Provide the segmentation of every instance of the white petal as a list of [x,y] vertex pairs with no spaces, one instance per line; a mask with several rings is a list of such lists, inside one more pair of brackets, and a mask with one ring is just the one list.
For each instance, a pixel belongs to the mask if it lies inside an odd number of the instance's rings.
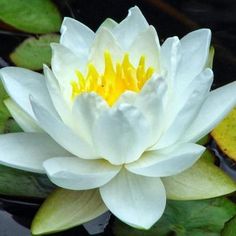
[[127,17],[119,24],[113,29],[113,33],[117,40],[120,44],[124,50],[128,50],[130,46],[134,40],[139,34],[140,33],[148,29],[149,26],[145,18],[142,14],[138,7],[134,7],[129,9],[129,12]]
[[64,46],[68,48],[72,51],[77,55],[87,57],[88,55],[89,49],[94,38],[94,32],[85,25],[78,21],[72,18],[66,17],[65,17],[62,24],[61,29],[61,34],[60,43]]
[[137,228],[144,229],[149,229],[162,215],[165,208],[166,200],[166,196],[164,186],[159,178],[153,178],[136,175],[128,172],[129,171],[122,170],[119,174],[108,183],[100,188],[100,192],[103,200],[105,204],[114,215],[127,224]]
[[52,140],[47,134],[39,133],[14,133],[8,134],[0,135],[0,145],[1,149],[0,156],[0,163],[11,167],[28,171],[36,172],[41,173],[45,173],[43,166],[43,162],[48,159],[55,156],[62,155],[66,156],[67,155],[72,155],[69,153]]
[[191,81],[196,76],[204,69],[206,62],[208,58],[210,42],[211,38],[211,31],[208,29],[202,29],[191,32],[184,37],[180,40],[181,45],[181,60],[178,66],[175,89],[179,92],[186,88]]
[[161,134],[163,130],[163,120],[165,103],[167,90],[167,86],[165,80],[159,77],[153,76],[144,86],[137,98],[134,104],[145,116],[149,122],[152,128],[152,143],[153,145],[157,141]]
[[77,123],[79,132],[83,137],[85,137],[88,142],[92,143],[92,128],[94,124],[94,123],[101,113],[107,109],[108,109],[108,106],[106,102],[99,96],[95,93],[84,93],[80,95],[79,95],[74,102],[73,109],[73,116]]
[[135,103],[136,99],[137,99],[138,93],[131,91],[128,90],[124,92],[118,99],[113,106],[113,107],[118,106],[123,103],[129,104],[132,105]]
[[10,112],[12,116],[21,128],[26,132],[43,132],[43,130],[37,125],[36,121],[32,119],[29,115],[16,104],[12,99],[8,98],[9,99],[4,100],[4,103]]
[[84,73],[85,71],[87,61],[84,58],[76,56],[74,53],[67,48],[60,44],[54,43],[51,44],[52,50],[52,59],[51,64],[52,70],[58,81],[61,91],[65,98],[68,103],[70,101],[72,88],[71,87],[71,81],[73,80],[77,81],[76,70],[79,70]]
[[56,112],[53,106],[49,95],[47,89],[44,79],[43,75],[26,69],[14,67],[6,67],[0,70],[1,77],[2,77],[4,86],[8,93],[15,102],[29,115],[34,118],[34,116],[29,99],[30,94],[34,96],[40,104],[52,112]]
[[77,157],[59,157],[46,160],[43,165],[46,170],[47,174],[52,182],[57,185],[63,188],[74,190],[85,190],[99,187],[105,184],[113,178],[119,171],[121,167],[112,165],[107,162],[108,161],[102,160],[84,160]]
[[45,65],[44,66],[44,74],[46,78],[46,84],[53,103],[55,108],[57,111],[59,115],[64,122],[69,125],[73,124],[72,114],[71,109],[68,104],[65,100],[61,92],[58,82],[55,77],[51,70]]
[[111,163],[117,165],[124,163],[128,163],[136,160],[140,157],[143,152],[150,144],[150,127],[148,123],[142,114],[136,108],[131,105],[125,104],[121,104],[120,106],[112,108],[102,113],[96,122],[93,129],[93,133],[94,143],[100,155]]
[[180,42],[177,36],[166,39],[164,43],[162,44],[160,53],[161,73],[166,78],[168,85],[169,89],[175,89],[174,86],[174,81],[179,62],[181,54],[180,53]]
[[171,104],[167,113],[164,119],[166,123],[164,126],[167,127],[160,139],[151,149],[152,150],[163,148],[173,144],[182,136],[191,124],[195,117],[198,113],[200,108],[206,97],[209,92],[213,79],[213,74],[210,69],[206,69],[194,79],[182,94],[177,97],[173,97],[171,101],[170,100]]
[[111,18],[107,18],[99,27],[96,32],[96,34],[98,33],[101,28],[105,28],[111,31],[114,27],[118,25],[118,23],[112,19]]
[[217,89],[209,93],[207,98],[202,106],[200,111],[197,116],[194,120],[191,125],[186,131],[186,132],[182,138],[181,141],[195,142],[199,140],[199,139],[207,134],[225,117],[236,104],[236,82],[231,82],[233,83],[228,84]]
[[95,39],[91,47],[91,50],[89,58],[90,63],[92,63],[96,68],[99,72],[103,72],[104,68],[104,52],[108,50],[111,54],[112,58],[114,62],[119,61],[123,58],[123,53],[118,43],[112,34],[108,29],[101,27],[99,31],[96,35]]
[[146,61],[146,68],[151,67],[155,68],[155,72],[159,72],[160,70],[160,48],[159,39],[155,29],[152,25],[144,32],[139,34],[131,45],[129,49],[131,61],[133,65],[137,66],[139,62],[139,60],[141,56],[145,56]]
[[175,175],[181,172],[190,167],[197,161],[204,151],[205,147],[196,144],[188,143],[179,144],[175,145],[170,148],[162,149],[157,151],[153,151],[145,152],[140,159],[133,163],[126,165],[126,168],[130,171],[136,174],[152,177],[161,177]]
[[57,142],[67,150],[76,155],[82,158],[89,159],[96,159],[97,157],[94,148],[90,145],[72,130],[67,126],[58,118],[56,117],[41,106],[35,101],[33,100],[31,101],[33,110],[40,126],[42,128]]

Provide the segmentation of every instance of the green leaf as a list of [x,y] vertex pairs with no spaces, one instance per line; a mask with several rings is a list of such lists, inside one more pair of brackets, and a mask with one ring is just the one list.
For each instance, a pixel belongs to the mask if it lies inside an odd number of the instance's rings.
[[39,198],[44,198],[54,189],[54,185],[50,182],[46,175],[32,173],[0,165],[0,194],[2,195],[32,198],[30,197]]
[[32,1],[26,0],[0,0],[0,19],[7,24],[13,26],[13,27],[25,32],[42,34],[45,33],[58,32],[61,24],[61,16],[56,6],[49,0],[30,0]]
[[163,215],[159,221],[148,231],[143,231],[134,229],[123,223],[117,220],[112,225],[113,232],[115,236],[122,236],[126,235],[131,236],[166,236],[170,235],[183,236],[201,236],[205,235],[210,236],[219,236],[224,224],[236,214],[236,205],[229,200],[225,198],[218,198],[214,199],[197,201],[168,201],[166,209]]
[[227,156],[236,161],[236,108],[234,108],[222,122],[213,130],[211,134],[214,139],[220,148]]
[[235,236],[236,234],[236,216],[235,216],[228,222],[227,222],[223,230],[221,235],[224,236]]
[[236,184],[227,174],[214,164],[211,160],[214,160],[214,158],[210,152],[206,151],[203,155],[200,160],[187,170],[177,175],[168,177],[162,178],[167,194],[167,198],[174,200],[189,200],[204,199],[211,198],[228,194],[236,191]]
[[89,221],[97,217],[107,211],[107,209],[102,200],[98,189],[89,190],[83,191],[75,191],[63,189],[57,189],[48,197],[39,210],[36,215],[32,223],[31,230],[34,235],[38,235],[51,233],[65,230],[84,223]]
[[10,54],[10,58],[17,66],[27,68],[33,70],[39,70],[43,68],[43,64],[45,64],[50,65],[51,59],[51,52],[50,43],[55,42],[59,42],[59,36],[55,34],[49,34],[39,37],[38,39],[33,37],[25,40]]
[[197,142],[199,145],[205,145],[210,141],[210,137],[211,136],[207,135],[203,137]]

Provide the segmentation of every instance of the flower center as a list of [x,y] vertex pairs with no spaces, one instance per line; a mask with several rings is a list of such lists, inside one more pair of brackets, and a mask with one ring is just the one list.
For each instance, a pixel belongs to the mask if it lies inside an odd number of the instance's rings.
[[77,77],[77,81],[71,81],[72,91],[72,99],[81,94],[85,92],[95,92],[105,99],[111,107],[123,93],[128,90],[130,91],[139,92],[142,88],[146,81],[150,79],[154,72],[154,68],[150,67],[146,69],[145,62],[145,57],[141,55],[138,65],[136,69],[130,62],[128,53],[125,54],[121,63],[117,62],[115,66],[114,65],[111,55],[109,51],[104,51],[104,59],[105,63],[104,72],[100,74],[98,72],[93,64],[88,64],[87,74],[85,77],[78,69],[76,72]]

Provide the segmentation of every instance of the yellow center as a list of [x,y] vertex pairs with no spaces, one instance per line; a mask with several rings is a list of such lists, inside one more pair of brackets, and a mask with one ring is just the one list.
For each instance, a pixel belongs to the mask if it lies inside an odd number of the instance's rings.
[[111,55],[109,51],[105,51],[104,56],[105,65],[103,74],[102,72],[100,75],[92,63],[88,64],[87,76],[84,76],[78,69],[76,72],[77,77],[77,81],[71,81],[72,91],[72,99],[81,94],[85,92],[95,92],[105,99],[111,107],[123,93],[128,90],[130,91],[139,92],[142,88],[145,83],[154,73],[154,68],[150,67],[146,69],[145,62],[145,57],[141,55],[137,68],[132,65],[129,59],[129,56],[126,52],[121,63],[117,62],[115,66],[114,65]]

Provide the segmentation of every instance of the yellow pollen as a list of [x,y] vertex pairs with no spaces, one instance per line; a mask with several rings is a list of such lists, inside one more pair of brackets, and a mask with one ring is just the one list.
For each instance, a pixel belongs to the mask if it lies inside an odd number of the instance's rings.
[[125,54],[121,63],[117,62],[115,66],[114,65],[111,55],[109,51],[104,51],[104,59],[105,65],[104,72],[100,75],[93,64],[88,64],[87,74],[85,77],[80,71],[76,70],[77,81],[71,81],[72,91],[72,99],[75,99],[75,97],[85,92],[95,92],[106,100],[109,105],[112,106],[124,92],[128,90],[130,91],[139,92],[142,88],[146,82],[146,81],[150,79],[154,72],[154,68],[150,67],[146,69],[145,61],[145,57],[141,55],[137,68],[136,68],[131,64],[128,53]]

